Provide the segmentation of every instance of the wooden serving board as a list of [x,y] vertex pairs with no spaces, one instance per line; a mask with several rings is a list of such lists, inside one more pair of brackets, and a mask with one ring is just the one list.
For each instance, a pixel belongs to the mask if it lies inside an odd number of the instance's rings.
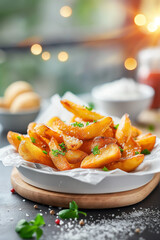
[[158,184],[160,180],[160,173],[155,174],[155,175],[151,181],[145,185],[139,188],[132,190],[118,193],[100,194],[70,194],[54,192],[37,188],[26,183],[22,180],[16,168],[14,168],[11,175],[11,182],[13,187],[18,194],[25,198],[33,201],[39,203],[47,205],[55,206],[60,207],[68,207],[68,203],[74,200],[78,204],[79,208],[92,209],[114,208],[119,207],[127,206],[138,203],[147,197],[154,189]]

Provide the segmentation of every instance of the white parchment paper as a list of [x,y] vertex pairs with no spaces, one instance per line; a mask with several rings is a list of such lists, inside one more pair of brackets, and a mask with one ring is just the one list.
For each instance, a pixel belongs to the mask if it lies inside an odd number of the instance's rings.
[[[6,166],[13,166],[17,167],[21,166],[28,166],[32,169],[39,169],[39,171],[51,174],[65,176],[69,176],[74,179],[84,182],[91,183],[89,184],[95,185],[101,182],[106,176],[114,174],[115,175],[134,175],[136,176],[153,174],[159,172],[160,172],[160,139],[157,138],[155,146],[150,155],[146,155],[143,162],[135,171],[131,173],[127,173],[118,169],[111,171],[106,172],[98,169],[83,169],[79,168],[66,171],[57,171],[49,167],[45,166],[41,164],[36,164],[27,162],[18,154],[14,148],[10,145],[0,149],[0,161]],[[43,123],[47,122],[51,117],[55,116],[59,116],[63,120],[67,121],[71,118],[72,114],[67,111],[60,103],[60,97],[56,94],[51,98],[51,102],[44,112],[36,120],[36,122]],[[75,102],[84,105],[85,103],[73,94],[68,92],[62,97]],[[113,118],[117,125],[118,120],[117,118]]]

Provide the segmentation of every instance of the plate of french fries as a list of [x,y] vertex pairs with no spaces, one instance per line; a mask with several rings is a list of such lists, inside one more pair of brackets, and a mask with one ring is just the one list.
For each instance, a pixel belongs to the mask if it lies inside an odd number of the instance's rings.
[[152,179],[155,172],[155,166],[148,167],[154,151],[156,158],[156,164],[159,164],[157,159],[156,136],[151,133],[147,133],[143,134],[140,129],[132,125],[131,121],[127,113],[122,116],[118,123],[114,123],[114,118],[110,116],[106,116],[95,111],[90,107],[86,105],[78,104],[68,99],[63,98],[58,102],[61,106],[60,112],[68,110],[70,116],[67,121],[59,115],[51,115],[45,123],[39,122],[33,122],[28,125],[27,134],[25,135],[15,132],[9,131],[7,135],[8,142],[12,145],[12,150],[14,149],[15,157],[22,160],[22,165],[18,169],[24,181],[35,186],[49,190],[60,192],[81,193],[104,193],[125,191],[142,186]]

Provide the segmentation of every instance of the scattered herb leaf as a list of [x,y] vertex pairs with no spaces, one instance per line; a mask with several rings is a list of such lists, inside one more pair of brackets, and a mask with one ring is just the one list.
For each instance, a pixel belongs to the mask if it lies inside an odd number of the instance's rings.
[[88,111],[92,111],[93,109],[93,108],[89,106],[90,107],[84,106]]
[[154,131],[155,130],[155,126],[153,125],[149,125],[148,128],[149,131]]
[[64,153],[66,151],[66,147],[64,143],[64,142],[60,143],[59,145],[63,151]]
[[79,122],[80,123],[77,122],[71,123],[71,125],[75,127],[77,126],[78,127],[84,127],[84,124]]
[[43,150],[42,152],[45,154],[47,154],[47,151]]
[[21,141],[21,137],[19,136],[17,136],[17,139]]
[[115,128],[117,131],[117,129],[119,125],[120,124],[118,124],[114,126],[114,130]]
[[72,219],[77,218],[79,218],[79,214],[84,214],[82,215],[86,216],[88,215],[84,212],[78,210],[78,206],[75,201],[73,201],[69,203],[69,209],[65,209],[60,211],[58,215],[59,215],[59,217],[63,219],[67,219],[72,218]]
[[93,102],[89,102],[88,105],[90,107],[93,109],[95,108],[95,104]]
[[136,152],[135,150],[135,155],[137,155],[141,153],[137,151]]
[[35,219],[30,221],[31,222],[27,222],[25,219],[21,219],[17,224],[15,230],[20,236],[22,238],[26,238],[24,239],[31,238],[36,234],[36,239],[39,240],[43,233],[42,229],[40,227],[44,225],[45,223],[43,217],[39,214],[38,213]]
[[119,146],[119,148],[121,152],[121,154],[124,150]]
[[104,166],[102,169],[104,171],[109,171],[109,169],[108,168]]
[[99,151],[98,145],[94,147],[91,151],[94,155],[96,155],[100,154],[100,149]]
[[93,123],[96,123],[97,121],[98,120],[93,120]]
[[147,149],[145,149],[140,152],[145,155],[151,154],[149,153],[151,152]]
[[91,122],[86,122],[86,126],[88,126],[90,123]]
[[37,140],[33,137],[31,137],[32,144],[33,143],[37,142],[35,141]]
[[52,149],[52,153],[54,156],[58,156],[60,154],[64,156],[65,154],[65,153],[57,149],[55,150]]

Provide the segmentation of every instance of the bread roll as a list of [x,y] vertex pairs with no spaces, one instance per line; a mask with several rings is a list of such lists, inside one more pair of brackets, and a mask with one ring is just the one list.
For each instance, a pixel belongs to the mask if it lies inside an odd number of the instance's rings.
[[26,92],[28,93],[23,93],[16,97],[12,103],[10,109],[11,112],[14,113],[22,111],[31,110],[35,109],[40,107],[40,99],[39,95],[33,92]]
[[4,95],[5,101],[8,107],[10,107],[15,98],[19,95],[26,92],[31,92],[33,91],[31,85],[28,83],[24,81],[17,81],[15,82],[10,85],[9,86],[5,91]]
[[5,97],[0,97],[0,108],[5,108],[6,110],[7,106],[6,102],[4,98]]

